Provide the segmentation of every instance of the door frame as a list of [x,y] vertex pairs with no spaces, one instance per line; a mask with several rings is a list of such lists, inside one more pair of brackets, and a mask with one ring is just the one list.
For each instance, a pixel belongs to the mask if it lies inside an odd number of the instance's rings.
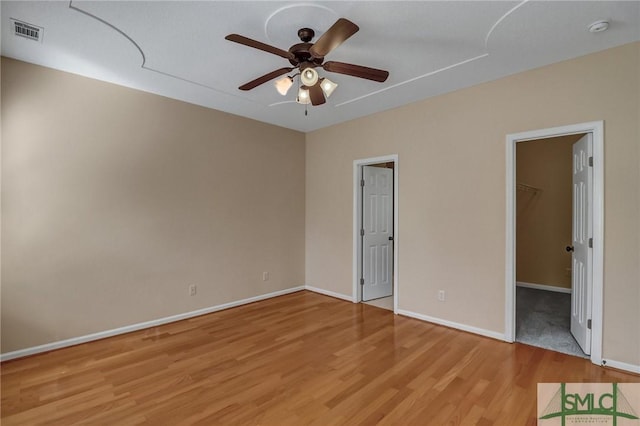
[[384,156],[353,160],[353,251],[352,274],[353,287],[352,292],[352,299],[353,303],[358,303],[362,301],[362,289],[359,284],[359,280],[361,272],[362,256],[362,240],[360,234],[360,229],[362,229],[362,188],[360,184],[363,174],[363,166],[392,162],[394,163],[393,180],[393,288],[394,314],[398,313],[398,263],[399,241],[398,225],[399,221],[398,212],[398,183],[399,167],[397,154],[393,154]]
[[596,121],[530,131],[507,135],[506,140],[506,224],[505,319],[505,340],[513,343],[515,339],[516,291],[515,263],[516,243],[516,195],[515,191],[516,183],[516,144],[519,142],[585,133],[591,133],[593,142],[593,192],[592,197],[593,233],[592,294],[592,334],[590,360],[595,364],[602,365],[603,298],[603,266],[604,258],[603,254],[604,232],[604,125],[603,121]]

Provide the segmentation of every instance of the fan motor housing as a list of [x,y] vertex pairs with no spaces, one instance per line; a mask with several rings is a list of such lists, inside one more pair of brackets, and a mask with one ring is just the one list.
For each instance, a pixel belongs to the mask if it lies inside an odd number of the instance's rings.
[[289,48],[289,50],[296,58],[289,60],[292,65],[296,66],[300,65],[301,70],[310,66],[320,66],[323,62],[324,58],[313,58],[309,51],[314,44],[310,42],[316,34],[313,29],[305,27],[298,30],[298,36],[302,42],[294,45]]
[[297,66],[305,62],[309,62],[315,64],[315,66],[320,66],[325,58],[313,58],[310,53],[309,50],[314,43],[304,42],[293,45],[289,48],[289,52],[291,52],[295,57],[295,59],[289,59],[290,63],[295,66]]

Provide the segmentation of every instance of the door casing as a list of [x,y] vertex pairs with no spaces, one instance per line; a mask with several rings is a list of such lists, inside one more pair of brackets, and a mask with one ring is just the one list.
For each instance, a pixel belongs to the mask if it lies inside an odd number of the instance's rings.
[[352,299],[353,303],[359,303],[362,299],[362,291],[359,280],[362,261],[362,240],[360,236],[360,229],[362,229],[362,187],[359,185],[362,178],[362,166],[391,162],[394,162],[393,181],[394,188],[393,201],[393,289],[394,313],[397,314],[398,308],[398,293],[399,289],[398,274],[398,256],[400,239],[398,229],[398,194],[399,182],[398,177],[399,173],[398,154],[391,154],[391,155],[354,160],[353,165],[353,260],[352,280],[353,282]]
[[603,121],[590,122],[558,127],[530,131],[507,135],[506,140],[506,243],[505,252],[506,256],[505,283],[505,340],[512,343],[515,339],[515,315],[516,311],[515,294],[516,279],[515,275],[516,229],[516,198],[515,189],[516,185],[515,166],[516,143],[526,141],[585,133],[591,133],[593,140],[593,196],[592,201],[593,223],[593,262],[591,270],[592,278],[592,320],[591,361],[595,364],[602,365],[603,286],[604,208],[604,126]]

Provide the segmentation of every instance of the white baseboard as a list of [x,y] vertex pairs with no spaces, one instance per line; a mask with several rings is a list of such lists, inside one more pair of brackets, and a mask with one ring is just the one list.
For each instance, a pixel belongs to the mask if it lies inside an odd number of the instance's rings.
[[502,341],[507,341],[504,334],[497,332],[454,322],[417,313],[399,309],[397,313],[401,315],[444,326],[480,335]]
[[267,299],[299,291],[304,290],[306,286],[299,286],[227,303],[158,319],[130,325],[118,328],[90,334],[28,348],[0,354],[0,361],[5,361],[71,346],[118,335],[153,327],[198,316]]
[[601,365],[605,367],[609,367],[617,369],[626,371],[640,375],[640,365],[635,365],[617,361],[609,359],[603,359],[603,363]]
[[541,290],[557,292],[564,293],[571,293],[573,289],[548,285],[523,282],[516,281],[516,286]]
[[351,302],[353,302],[353,298],[352,296],[339,293],[328,290],[323,289],[307,285],[306,284],[305,289],[310,291],[328,296],[344,300]]

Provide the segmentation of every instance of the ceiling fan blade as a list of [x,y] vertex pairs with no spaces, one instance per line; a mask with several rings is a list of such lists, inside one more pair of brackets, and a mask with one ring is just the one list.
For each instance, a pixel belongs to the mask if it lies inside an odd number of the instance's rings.
[[340,18],[317,40],[309,50],[310,54],[315,58],[322,58],[345,41],[359,30],[358,26],[352,22],[344,18]]
[[262,84],[279,76],[289,72],[295,68],[289,67],[285,67],[271,72],[249,82],[239,87],[240,90],[248,91]]
[[251,47],[271,53],[282,57],[288,59],[295,59],[295,57],[292,53],[264,43],[236,34],[230,34],[225,37],[225,39],[234,42]]
[[311,87],[308,87],[311,102],[313,106],[324,104],[326,100],[321,87],[319,83],[317,83]]
[[383,70],[357,65],[333,61],[328,61],[322,65],[323,69],[330,72],[333,72],[352,76],[371,80],[379,82],[384,82],[388,78],[389,72]]

